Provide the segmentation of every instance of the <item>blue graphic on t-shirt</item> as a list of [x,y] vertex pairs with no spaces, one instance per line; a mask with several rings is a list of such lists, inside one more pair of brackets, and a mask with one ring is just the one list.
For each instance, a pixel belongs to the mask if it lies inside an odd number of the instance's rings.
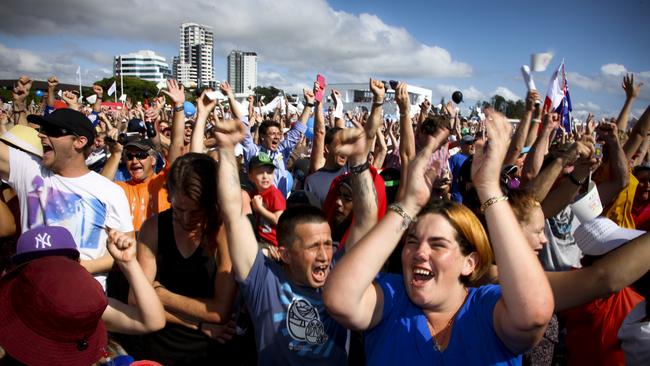
[[79,248],[98,249],[100,242],[100,237],[104,229],[106,218],[106,205],[98,199],[91,197],[84,197],[77,193],[60,191],[50,187],[47,191],[47,195],[43,204],[43,179],[36,176],[32,182],[33,190],[28,193],[28,226],[32,228],[47,225],[63,226],[69,230],[74,238]]
[[[287,308],[286,315],[280,316],[274,315],[274,322],[284,321],[286,328],[282,330],[283,334],[288,334],[293,340],[289,343],[289,348],[298,351],[298,355],[302,356],[308,353],[319,354],[328,356],[333,346],[333,340],[330,340],[325,330],[325,327],[320,318],[319,310],[325,311],[322,301],[297,295],[293,291],[289,283],[285,282],[280,285],[283,293],[280,297],[282,302]],[[322,348],[327,345],[324,353]]]

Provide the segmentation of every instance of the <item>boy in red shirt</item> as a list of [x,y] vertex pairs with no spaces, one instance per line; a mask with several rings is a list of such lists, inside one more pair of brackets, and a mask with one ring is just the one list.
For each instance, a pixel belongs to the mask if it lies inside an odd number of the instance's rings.
[[249,179],[256,189],[252,193],[251,206],[256,218],[256,235],[261,243],[271,245],[277,248],[276,228],[279,218],[286,208],[286,200],[280,191],[273,184],[275,166],[270,158],[267,154],[262,153],[252,158],[249,163],[248,170]]

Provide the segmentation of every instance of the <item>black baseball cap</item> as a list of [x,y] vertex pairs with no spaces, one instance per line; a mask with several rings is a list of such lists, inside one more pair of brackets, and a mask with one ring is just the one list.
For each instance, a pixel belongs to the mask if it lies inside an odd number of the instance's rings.
[[144,122],[140,119],[136,118],[132,118],[128,123],[127,128],[127,132],[145,132],[146,130],[146,126]]
[[125,145],[124,147],[125,149],[129,147],[134,147],[140,150],[145,151],[155,150],[156,148],[153,142],[149,139],[142,139],[144,140],[139,140],[130,142]]
[[48,125],[59,127],[71,132],[77,135],[86,137],[88,141],[87,146],[92,144],[94,142],[95,130],[91,121],[81,112],[67,108],[61,108],[45,116],[33,114],[27,116],[27,120],[32,123],[39,125],[39,126]]
[[475,140],[475,138],[473,135],[469,134],[467,135],[462,136],[460,143],[462,145],[469,145],[474,144]]

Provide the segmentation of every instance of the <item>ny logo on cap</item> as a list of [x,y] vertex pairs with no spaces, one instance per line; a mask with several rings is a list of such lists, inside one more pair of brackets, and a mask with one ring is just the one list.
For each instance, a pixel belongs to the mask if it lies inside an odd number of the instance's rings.
[[36,248],[39,248],[39,246],[44,249],[45,249],[46,245],[47,247],[51,247],[51,245],[50,241],[51,237],[50,235],[46,233],[41,233],[43,234],[38,234],[35,236],[36,242]]

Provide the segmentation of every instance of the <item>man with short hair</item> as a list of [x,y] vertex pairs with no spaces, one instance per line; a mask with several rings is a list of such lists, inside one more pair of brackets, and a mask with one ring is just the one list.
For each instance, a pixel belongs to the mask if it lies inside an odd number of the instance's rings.
[[324,142],[325,162],[323,167],[314,172],[307,177],[305,181],[305,190],[314,193],[319,199],[322,206],[326,198],[332,182],[335,178],[347,172],[346,161],[346,157],[336,153],[332,147],[332,143],[336,134],[343,129],[339,127],[332,127],[325,133]]
[[[255,325],[259,365],[339,365],[347,363],[348,331],[333,320],[324,308],[321,292],[333,264],[334,254],[331,229],[322,211],[315,207],[305,206],[292,207],[283,213],[279,220],[277,232],[281,264],[264,257],[258,247],[254,233],[246,215],[242,211],[241,191],[234,152],[234,146],[243,139],[246,131],[239,121],[217,121],[215,136],[220,152],[218,196],[225,227],[235,278],[239,282],[242,295]],[[349,155],[354,208],[357,218],[349,231],[349,248],[377,222],[377,192],[373,182],[367,157],[378,123],[368,122],[365,131],[358,129],[348,129],[338,137],[335,150]]]
[[88,169],[84,161],[92,149],[95,132],[90,120],[80,112],[70,109],[59,109],[45,116],[31,115],[27,117],[29,122],[40,125],[39,137],[43,146],[43,155],[42,160],[22,151],[12,148],[0,141],[0,177],[8,181],[19,198],[22,231],[41,226],[61,225],[70,231],[79,247],[81,263],[105,287],[105,273],[113,266],[113,260],[106,248],[106,228],[111,228],[121,232],[133,232],[133,226],[130,219],[127,201],[123,191],[109,180]]

